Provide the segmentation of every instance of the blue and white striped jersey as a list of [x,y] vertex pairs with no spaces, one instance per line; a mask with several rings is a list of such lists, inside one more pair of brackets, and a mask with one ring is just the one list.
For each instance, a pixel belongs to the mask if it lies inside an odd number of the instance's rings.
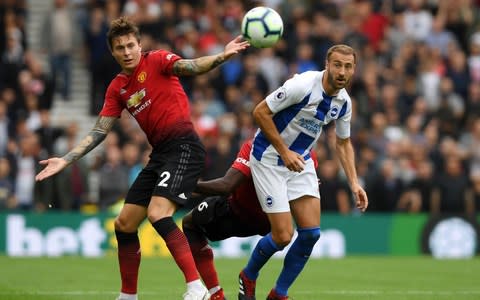
[[[308,71],[297,75],[287,81],[279,88],[266,97],[266,102],[273,114],[273,120],[283,140],[290,149],[302,155],[306,160],[310,158],[310,151],[320,136],[323,126],[335,120],[336,133],[339,138],[348,138],[350,134],[350,125],[352,110],[352,105],[350,97],[345,89],[341,89],[337,95],[333,97],[327,95],[323,89],[322,78],[324,71]],[[283,165],[283,162],[275,149],[259,128],[254,139],[251,155],[258,160],[268,164]]]

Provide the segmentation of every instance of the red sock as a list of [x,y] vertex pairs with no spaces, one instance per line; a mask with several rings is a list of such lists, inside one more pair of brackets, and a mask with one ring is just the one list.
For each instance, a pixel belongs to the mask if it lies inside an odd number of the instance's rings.
[[172,217],[166,217],[152,224],[153,226],[165,241],[166,245],[177,264],[183,273],[187,283],[199,279],[199,275],[197,271],[193,257],[187,240],[184,234],[174,222]]
[[122,285],[121,292],[128,294],[137,294],[137,286],[139,269],[141,257],[140,246],[138,237],[137,232],[133,233],[127,233],[115,231],[117,239],[118,245],[118,258],[121,277]]
[[193,256],[198,270],[207,288],[210,289],[219,286],[219,282],[217,273],[214,264],[214,257],[213,252],[211,248],[205,240],[200,242],[195,242],[190,245]]

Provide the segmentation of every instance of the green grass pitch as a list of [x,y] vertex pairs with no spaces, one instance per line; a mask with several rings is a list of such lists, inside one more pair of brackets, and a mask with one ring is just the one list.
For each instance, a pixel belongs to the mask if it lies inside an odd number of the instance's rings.
[[[386,257],[367,256],[363,257],[349,257],[342,259],[316,259],[309,261],[303,272],[290,290],[290,296],[295,300],[350,299],[426,300],[431,299],[480,299],[480,258],[465,260],[437,260],[427,257]],[[0,300],[27,300],[31,299],[46,300],[113,300],[117,296],[120,283],[116,257],[109,257],[94,259],[75,257],[49,258],[15,258],[0,256]],[[141,265],[139,283],[139,300],[160,300],[181,299],[185,288],[182,275],[172,260],[167,258],[144,258]],[[220,278],[229,300],[237,300],[237,276],[240,269],[246,263],[245,259],[220,259],[216,261]],[[263,269],[257,284],[257,299],[264,299],[273,284],[282,264],[280,259],[272,259]]]

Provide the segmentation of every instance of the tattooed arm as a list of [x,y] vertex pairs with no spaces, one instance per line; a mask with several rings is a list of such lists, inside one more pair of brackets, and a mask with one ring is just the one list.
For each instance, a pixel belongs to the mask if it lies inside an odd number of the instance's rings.
[[234,55],[245,49],[249,46],[248,42],[242,40],[240,35],[226,45],[224,52],[216,55],[206,56],[201,57],[194,59],[181,59],[175,62],[173,68],[173,73],[178,76],[195,75],[202,74],[207,72],[218,66],[227,60]]
[[47,166],[40,172],[36,176],[35,178],[37,182],[56,174],[71,164],[85,155],[101,143],[106,137],[108,133],[112,128],[117,118],[115,117],[106,117],[100,116],[97,120],[96,124],[86,137],[81,142],[65,155],[61,158],[56,157],[40,161],[40,164]]
[[69,164],[79,159],[89,152],[101,143],[106,137],[108,133],[111,129],[117,119],[116,117],[106,117],[100,116],[92,129],[86,137],[75,147],[72,150],[62,157],[65,161]]

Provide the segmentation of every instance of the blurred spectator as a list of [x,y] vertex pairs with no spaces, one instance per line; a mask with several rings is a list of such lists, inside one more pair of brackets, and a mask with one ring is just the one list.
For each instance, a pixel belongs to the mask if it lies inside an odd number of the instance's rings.
[[259,67],[259,71],[266,80],[268,84],[268,91],[272,91],[282,83],[286,79],[287,73],[287,68],[281,59],[277,56],[275,56],[274,48],[266,48],[261,50],[258,63]]
[[440,173],[436,179],[432,197],[431,209],[432,213],[472,213],[466,209],[473,207],[472,206],[473,200],[466,171],[462,165],[462,161],[456,156],[450,156],[446,158],[443,170],[440,171]]
[[11,178],[11,171],[10,162],[4,158],[0,158],[0,211],[7,209],[11,209],[16,206],[14,192],[14,186],[13,182]]
[[90,74],[90,105],[89,109],[90,115],[97,115],[103,105],[105,93],[109,83],[120,70],[113,58],[108,48],[106,41],[106,37],[108,29],[108,19],[105,11],[101,6],[96,6],[91,10],[89,17],[89,21],[86,26],[84,34],[84,38]]
[[143,167],[142,159],[141,154],[141,150],[138,144],[131,142],[126,142],[122,149],[123,155],[123,160],[127,169],[128,181],[128,185],[131,186],[142,169]]
[[101,167],[99,171],[100,180],[99,193],[99,201],[98,205],[101,210],[105,210],[110,206],[114,204],[125,196],[129,186],[128,176],[127,170],[122,161],[122,153],[119,147],[115,145],[106,146],[107,151],[105,152],[106,157],[105,162]]
[[52,186],[51,181],[35,184],[35,176],[40,169],[38,162],[40,159],[40,145],[38,137],[35,134],[28,132],[19,139],[19,147],[17,157],[17,172],[15,182],[15,197],[17,201],[17,208],[21,210],[30,210],[34,209],[38,211],[43,211],[46,209],[52,198]]
[[7,114],[7,105],[4,100],[3,102],[0,98],[0,157],[1,157],[5,155],[7,150],[7,146],[9,138],[13,136],[14,125],[13,123],[9,118]]
[[471,36],[470,40],[469,55],[467,60],[469,72],[471,80],[475,83],[480,83],[480,31],[478,31]]
[[440,51],[442,57],[447,57],[449,52],[453,48],[457,47],[457,42],[454,35],[450,32],[445,29],[445,18],[442,16],[436,16],[433,21],[431,31],[425,39],[426,44],[431,48]]
[[148,34],[155,32],[155,26],[156,22],[160,19],[161,13],[161,6],[160,1],[154,0],[127,0],[124,6],[123,10],[123,14],[127,16],[140,27],[140,30]]
[[431,31],[433,20],[431,13],[425,9],[425,0],[408,0],[407,8],[404,12],[404,29],[407,36],[417,41],[422,41],[427,38]]
[[[52,208],[62,210],[79,210],[82,206],[92,202],[89,195],[90,191],[90,183],[89,179],[91,174],[86,160],[78,160],[72,164],[70,168],[67,168],[62,171],[61,176],[57,176],[54,178],[55,194]],[[55,141],[52,154],[65,153],[69,151],[75,146],[78,141],[78,124],[75,122],[71,122],[65,126],[65,128]]]
[[467,154],[468,160],[467,162],[469,166],[471,173],[476,173],[480,172],[480,118],[478,117],[473,119],[469,125],[468,131],[466,131],[461,135],[459,143],[461,147]]
[[448,58],[447,71],[446,75],[452,80],[453,84],[453,90],[458,94],[464,99],[468,96],[468,87],[470,80],[470,74],[469,72],[465,53],[459,49],[455,49],[450,52]]
[[467,212],[472,214],[474,215],[480,213],[480,173],[476,170],[470,174],[470,179],[472,186],[473,201],[472,202],[473,207],[469,208],[467,208]]
[[401,196],[399,202],[399,211],[418,212],[425,212],[427,213],[431,211],[432,193],[434,185],[434,171],[433,164],[427,160],[422,160],[417,167],[416,177],[410,182]]
[[320,163],[318,167],[318,175],[320,187],[321,209],[328,212],[338,212],[341,214],[349,214],[352,209],[352,204],[351,193],[347,183],[343,179],[338,176],[339,170],[338,163],[332,160],[325,160]]
[[71,80],[72,66],[71,62],[74,49],[78,43],[74,40],[81,36],[77,34],[79,27],[76,22],[75,16],[71,10],[67,0],[54,0],[54,5],[53,10],[46,15],[43,27],[41,40],[43,43],[43,50],[48,53],[50,61],[51,70],[51,74],[56,83],[56,89],[65,101],[69,100],[71,95]]
[[0,87],[16,88],[17,84],[16,80],[22,66],[24,62],[24,49],[21,43],[21,36],[19,36],[19,31],[12,29],[10,29],[5,32],[6,40],[6,45],[1,54],[0,59],[0,76],[1,82]]
[[24,57],[25,61],[25,66],[23,67],[30,71],[31,77],[30,88],[33,93],[38,96],[38,105],[39,109],[49,110],[52,108],[54,92],[55,84],[53,80],[49,74],[45,71],[41,63],[35,55],[31,52],[27,52]]
[[313,59],[313,49],[311,45],[306,43],[302,43],[297,46],[297,53],[296,58],[292,64],[292,69],[290,73],[301,73],[307,71],[315,70],[319,70],[317,63]]
[[50,111],[46,110],[42,110],[39,112],[40,116],[40,126],[35,131],[39,138],[42,149],[48,157],[52,156],[54,153],[54,147],[58,138],[64,134],[64,129],[60,127],[52,126],[51,122]]
[[384,159],[381,163],[379,174],[369,183],[367,183],[367,193],[369,197],[369,210],[379,212],[390,212],[397,211],[399,203],[400,196],[404,188],[404,184],[398,176],[395,164],[392,159]]

